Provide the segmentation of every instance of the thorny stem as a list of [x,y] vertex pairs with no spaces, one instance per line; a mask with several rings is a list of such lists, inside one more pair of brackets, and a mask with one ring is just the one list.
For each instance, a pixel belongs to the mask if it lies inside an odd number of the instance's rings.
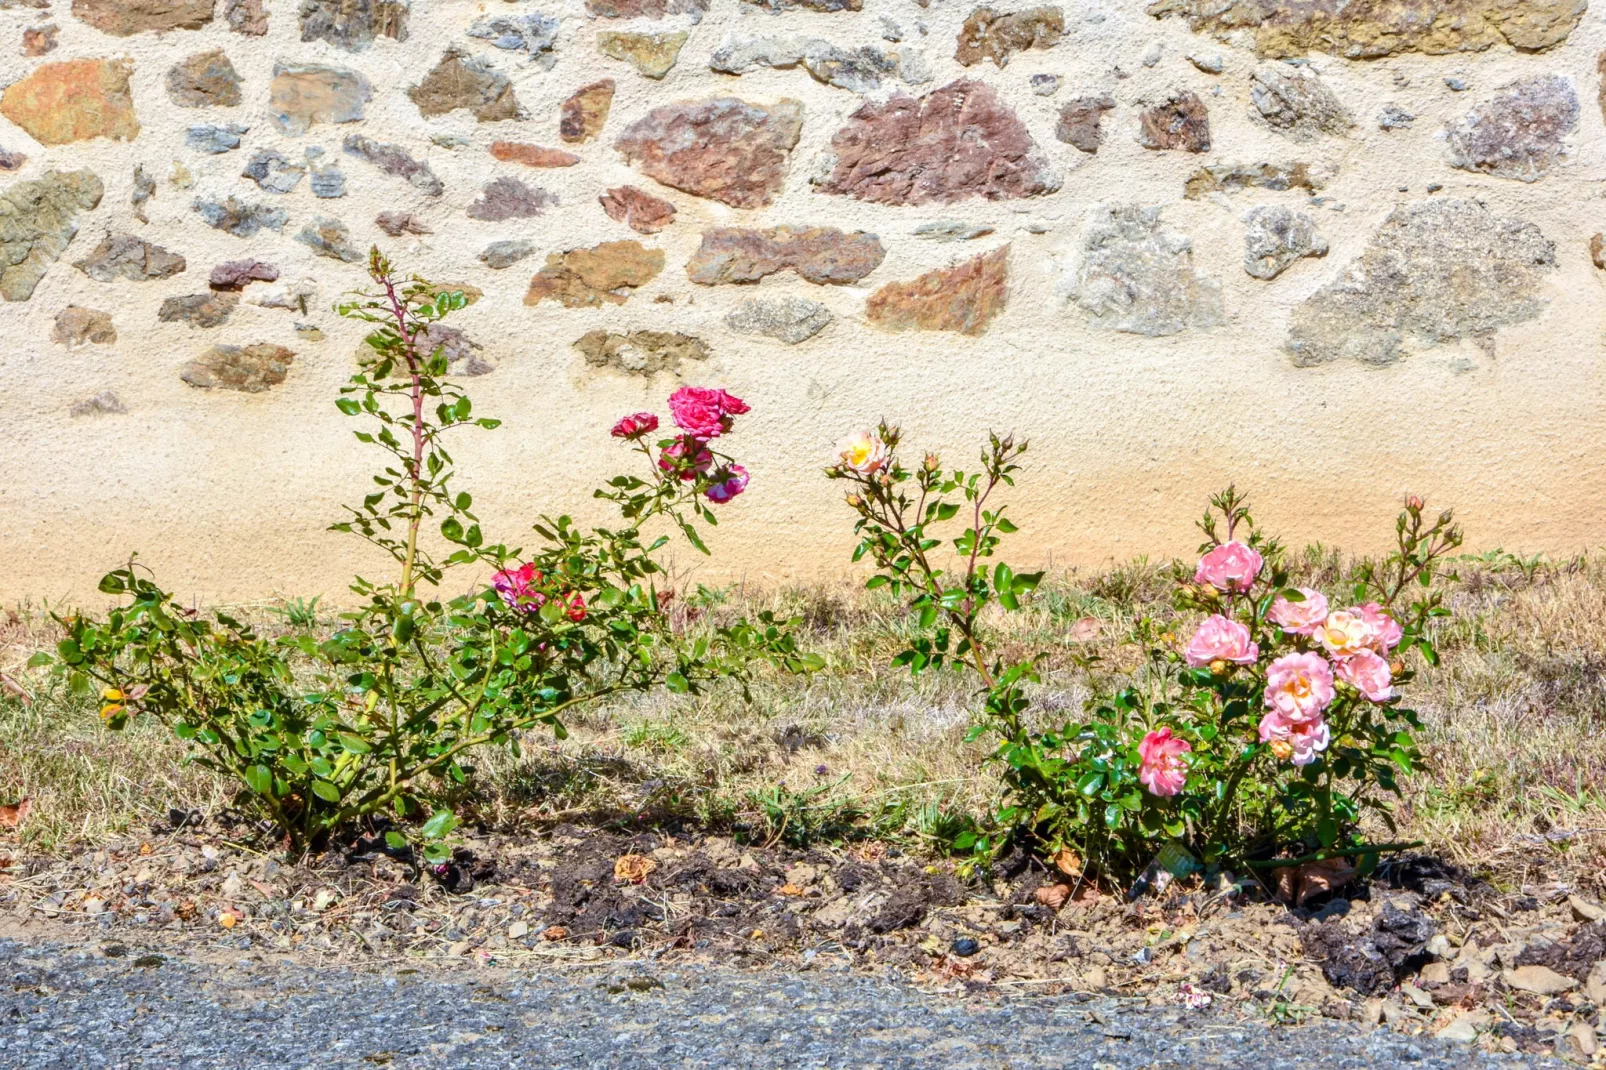
[[412,423],[413,455],[406,474],[410,487],[410,511],[407,540],[399,587],[404,598],[412,593],[419,530],[421,526],[423,486],[421,477],[425,439],[421,374],[414,338],[408,327],[405,308],[397,294],[394,282],[388,273],[380,279],[395,319],[410,377],[410,393],[412,404]]

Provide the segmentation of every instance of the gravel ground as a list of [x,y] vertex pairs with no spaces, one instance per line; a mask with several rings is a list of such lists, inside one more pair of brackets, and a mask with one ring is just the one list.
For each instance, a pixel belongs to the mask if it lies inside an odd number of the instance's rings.
[[1068,997],[979,1001],[926,995],[909,987],[828,969],[796,974],[685,968],[655,972],[640,966],[528,973],[464,968],[427,975],[414,970],[311,966],[249,958],[184,960],[115,947],[90,950],[0,940],[0,1065],[10,1070],[103,1067],[222,1068],[350,1068],[671,1067],[1074,1067],[1103,1070],[1254,1066],[1258,1070],[1411,1066],[1425,1068],[1561,1067],[1557,1060],[1481,1054],[1460,1046],[1325,1021],[1288,1029],[1237,1020],[1231,1006],[1204,1012],[1146,1007],[1143,1000]]

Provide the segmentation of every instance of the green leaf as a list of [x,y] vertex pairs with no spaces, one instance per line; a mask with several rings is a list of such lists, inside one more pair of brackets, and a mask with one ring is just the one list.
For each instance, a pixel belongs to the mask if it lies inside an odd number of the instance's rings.
[[407,840],[404,834],[397,831],[392,830],[386,832],[384,837],[388,846],[395,850],[403,850],[407,845]]
[[665,687],[673,693],[686,693],[690,687],[688,679],[682,674],[678,672],[671,672],[665,678]]
[[339,739],[342,747],[349,752],[359,754],[370,753],[372,749],[369,743],[351,733],[339,733]]
[[447,835],[460,824],[459,819],[449,810],[436,810],[429,820],[425,822],[421,829],[421,833],[427,840],[438,840]]
[[248,788],[259,794],[270,795],[272,787],[272,773],[266,766],[258,764],[247,767],[243,773],[243,778]]
[[338,802],[341,796],[339,790],[332,784],[324,780],[313,780],[311,787],[312,792],[320,798],[330,802]]

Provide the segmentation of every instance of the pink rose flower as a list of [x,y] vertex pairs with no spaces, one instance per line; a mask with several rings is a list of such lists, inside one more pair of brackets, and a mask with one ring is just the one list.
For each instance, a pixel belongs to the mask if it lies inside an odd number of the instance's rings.
[[1263,717],[1259,727],[1260,741],[1270,744],[1274,754],[1299,766],[1310,764],[1330,744],[1330,729],[1321,717],[1302,722],[1291,721],[1281,716],[1275,711],[1270,711]]
[[1258,645],[1251,641],[1249,628],[1218,613],[1205,619],[1199,626],[1185,651],[1185,660],[1190,667],[1206,666],[1216,661],[1250,664],[1258,658]]
[[503,569],[494,574],[492,582],[493,588],[508,606],[525,613],[536,613],[545,603],[546,597],[536,589],[543,580],[543,575],[528,563],[516,569]]
[[1195,576],[1195,582],[1207,583],[1224,592],[1245,591],[1252,585],[1263,564],[1262,556],[1247,545],[1237,541],[1232,541],[1213,548],[1201,558]]
[[1332,611],[1312,635],[1316,641],[1323,646],[1334,659],[1341,660],[1352,656],[1362,650],[1370,648],[1376,641],[1373,628],[1357,609]]
[[1378,704],[1387,701],[1395,696],[1389,663],[1383,656],[1371,649],[1365,649],[1338,663],[1337,674],[1339,678],[1355,687],[1368,700]]
[[658,417],[653,413],[641,412],[621,418],[611,429],[611,436],[626,439],[638,439],[658,429],[659,423]]
[[1320,592],[1304,587],[1296,589],[1304,596],[1303,601],[1293,602],[1280,595],[1274,601],[1268,613],[1269,618],[1286,633],[1292,635],[1311,636],[1327,616],[1329,607],[1327,599]]
[[733,416],[751,411],[745,402],[722,389],[695,387],[682,387],[674,392],[667,401],[676,425],[693,437],[705,441],[717,437],[730,430]]
[[725,415],[732,416],[745,414],[750,411],[750,407],[741,399],[721,388],[714,391],[718,396],[720,405]]
[[1149,792],[1158,796],[1173,796],[1181,791],[1186,781],[1187,767],[1183,755],[1191,751],[1191,746],[1187,741],[1173,737],[1169,727],[1162,727],[1145,735],[1139,745],[1140,764],[1139,779]]
[[1327,661],[1315,653],[1291,653],[1276,659],[1268,666],[1265,705],[1290,722],[1308,722],[1318,718],[1335,696],[1333,676]]
[[706,488],[705,493],[710,500],[716,503],[726,502],[743,492],[749,481],[749,474],[743,466],[732,463],[716,475],[716,481]]
[[712,453],[697,439],[690,436],[681,436],[661,452],[658,463],[661,470],[673,473],[682,481],[690,481],[711,470],[714,462]]
[[1359,614],[1373,632],[1373,648],[1377,653],[1386,655],[1396,647],[1403,637],[1403,626],[1376,602],[1370,602],[1350,611]]
[[890,450],[875,432],[866,430],[854,433],[838,443],[838,454],[844,467],[862,475],[871,475],[887,466],[890,459]]

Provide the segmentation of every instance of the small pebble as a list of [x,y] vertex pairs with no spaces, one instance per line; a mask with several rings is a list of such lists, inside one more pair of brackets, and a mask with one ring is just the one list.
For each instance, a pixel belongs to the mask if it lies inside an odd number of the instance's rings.
[[963,937],[953,941],[951,948],[953,954],[960,957],[968,957],[976,954],[980,949],[980,944],[973,938]]

